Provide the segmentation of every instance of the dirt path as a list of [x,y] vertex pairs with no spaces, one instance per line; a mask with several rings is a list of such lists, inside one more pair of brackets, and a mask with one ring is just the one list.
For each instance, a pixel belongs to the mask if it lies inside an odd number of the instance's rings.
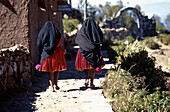
[[[39,72],[36,73],[34,78],[33,87],[25,92],[25,91],[21,90],[11,91],[3,98],[1,99],[0,108],[0,112],[34,112],[32,111],[39,112],[113,112],[109,103],[110,99],[105,99],[103,95],[102,94],[102,90],[100,86],[101,81],[104,79],[105,74],[108,70],[104,69],[102,74],[96,74],[95,78],[94,83],[96,87],[93,89],[83,87],[84,85],[84,76],[83,72],[79,72],[74,69],[74,64],[75,58],[72,58],[72,60],[68,60],[67,63],[68,70],[66,71],[60,72],[59,78],[59,82],[58,83],[61,89],[56,92],[52,92],[48,89],[49,85],[48,78],[48,74]],[[103,50],[103,56],[107,58],[107,52]],[[107,64],[107,60],[106,59],[106,64]],[[107,66],[108,67],[111,65],[107,65]]]
[[163,46],[163,48],[162,46],[160,50],[153,51],[155,50],[151,51],[150,50],[151,55],[155,57],[156,59],[156,66],[161,66],[162,70],[167,72],[170,73],[170,47],[168,46]]
[[154,56],[156,58],[156,62],[155,63],[156,67],[157,67],[161,68],[164,73],[165,71],[164,75],[165,74],[164,78],[165,82],[165,87],[170,90],[170,46],[162,46],[161,49],[157,50],[151,50],[149,51],[150,55]]

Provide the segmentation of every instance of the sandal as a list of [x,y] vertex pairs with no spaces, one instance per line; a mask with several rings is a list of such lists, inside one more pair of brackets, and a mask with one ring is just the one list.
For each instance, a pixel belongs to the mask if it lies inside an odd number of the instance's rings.
[[57,86],[53,87],[56,89],[54,90],[59,90],[61,88]]
[[90,86],[91,89],[94,89],[95,87],[94,83],[93,85],[92,83]]
[[53,92],[55,92],[55,89],[50,87],[46,90],[48,91]]
[[87,81],[86,79],[84,84],[86,88],[87,86],[88,88],[89,83],[88,79]]

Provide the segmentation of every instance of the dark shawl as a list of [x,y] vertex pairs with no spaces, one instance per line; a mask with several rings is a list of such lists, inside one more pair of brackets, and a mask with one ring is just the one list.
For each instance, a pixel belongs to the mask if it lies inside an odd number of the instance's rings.
[[101,55],[100,48],[100,44],[102,44],[103,36],[103,34],[100,28],[92,18],[87,18],[83,23],[82,27],[81,27],[80,31],[78,31],[75,41],[80,47],[80,51],[83,56],[84,57],[85,57],[87,61],[88,61],[90,65],[96,68],[97,67],[101,67],[102,60]]
[[41,56],[40,63],[46,58],[53,54],[55,51],[55,49],[58,44],[60,40],[61,36],[60,32],[58,30],[51,21],[47,21],[49,22],[46,22],[40,31],[38,35],[37,44],[38,47],[40,51]]

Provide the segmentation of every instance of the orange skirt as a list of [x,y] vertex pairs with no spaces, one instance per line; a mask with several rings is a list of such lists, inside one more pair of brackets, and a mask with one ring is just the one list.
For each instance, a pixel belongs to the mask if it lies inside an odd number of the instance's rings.
[[58,71],[62,71],[67,70],[67,69],[64,53],[64,49],[63,51],[60,47],[56,47],[56,49],[54,53],[50,56],[45,59],[41,62],[41,68],[40,66],[39,71],[53,72]]
[[[77,53],[75,65],[75,69],[79,71],[81,71],[85,69],[92,69],[95,68],[91,66],[88,62],[82,55],[80,51],[80,48]],[[103,59],[103,56],[102,59],[102,64],[101,68],[104,67],[105,63]]]

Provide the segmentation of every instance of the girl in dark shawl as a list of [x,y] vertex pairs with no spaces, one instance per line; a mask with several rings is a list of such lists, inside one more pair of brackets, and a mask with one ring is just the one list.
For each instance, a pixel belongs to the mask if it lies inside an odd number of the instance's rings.
[[78,51],[75,64],[75,68],[78,70],[84,70],[85,78],[85,86],[87,87],[89,82],[88,81],[88,73],[90,69],[90,80],[91,78],[90,87],[93,88],[94,86],[93,82],[95,75],[95,69],[99,72],[99,71],[105,64],[103,60],[103,58],[100,51],[100,46],[102,43],[103,38],[103,34],[100,28],[92,18],[87,18],[83,23],[82,27],[81,27],[80,31],[78,31],[75,41],[80,47],[80,49]]
[[[40,65],[36,66],[36,70],[37,68],[40,72],[41,71],[49,72],[49,80],[52,92],[59,89],[58,85],[57,81],[58,82],[59,71],[67,70],[66,63],[64,55],[65,51],[61,49],[62,44],[62,40],[60,32],[58,30],[51,21],[49,21],[45,23],[43,27],[40,31],[38,35],[37,44],[38,47],[41,55],[40,63],[41,63]],[[55,88],[53,85],[53,72],[55,76]]]

